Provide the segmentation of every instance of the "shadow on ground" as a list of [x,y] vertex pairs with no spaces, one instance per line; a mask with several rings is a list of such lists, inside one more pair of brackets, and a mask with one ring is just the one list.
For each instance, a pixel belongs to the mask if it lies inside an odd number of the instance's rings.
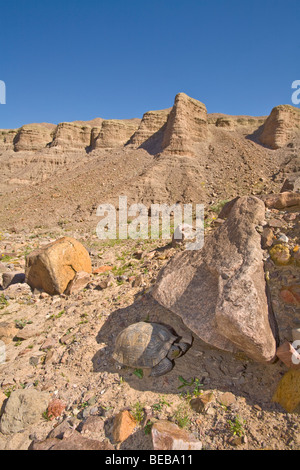
[[254,362],[241,353],[235,354],[229,353],[213,348],[194,336],[192,346],[187,353],[175,361],[173,370],[164,376],[154,378],[149,376],[149,372],[145,370],[143,378],[139,378],[134,374],[134,370],[126,367],[119,367],[112,357],[115,340],[119,332],[131,324],[140,321],[154,321],[170,325],[175,331],[181,335],[185,332],[190,333],[179,317],[160,305],[152,297],[149,293],[128,307],[118,309],[111,313],[97,335],[97,342],[106,345],[93,356],[93,372],[107,372],[116,374],[116,370],[132,388],[141,391],[150,391],[160,394],[178,394],[183,391],[178,389],[180,384],[179,375],[185,379],[198,378],[203,386],[203,391],[215,389],[221,392],[229,391],[245,398],[249,405],[258,405],[265,410],[275,410],[285,412],[278,405],[272,402],[272,398],[279,380],[286,371],[282,363],[278,362],[270,365],[261,364]]

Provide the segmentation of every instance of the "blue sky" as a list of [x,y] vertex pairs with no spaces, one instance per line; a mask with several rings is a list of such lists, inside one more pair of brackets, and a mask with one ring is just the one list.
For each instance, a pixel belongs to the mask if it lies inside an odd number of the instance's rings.
[[183,92],[205,103],[209,112],[219,112],[231,114],[267,115],[273,107],[279,104],[291,104],[291,83],[300,78],[300,0],[150,0],[53,0],[49,1],[19,0],[2,1],[0,5],[0,79],[6,82],[6,105],[0,104],[0,128],[16,128],[26,123],[88,120],[97,117],[122,119],[142,116],[145,111],[171,107],[177,92]]

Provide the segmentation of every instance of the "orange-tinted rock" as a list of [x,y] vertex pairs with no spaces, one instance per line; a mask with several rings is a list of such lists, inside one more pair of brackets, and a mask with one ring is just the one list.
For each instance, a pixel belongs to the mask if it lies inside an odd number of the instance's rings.
[[64,237],[56,241],[34,251],[26,257],[26,269],[25,267],[26,282],[32,287],[46,292],[51,295],[59,294],[63,293],[67,289],[68,285],[74,278],[76,273],[80,271],[84,271],[88,273],[92,271],[91,261],[88,253],[81,243],[74,239],[69,237]]
[[129,411],[125,410],[117,414],[114,420],[113,427],[113,432],[112,430],[114,441],[117,442],[122,442],[124,441],[131,435],[135,428],[137,424],[136,420],[133,417]]
[[292,369],[300,369],[300,355],[293,347],[289,342],[285,342],[277,349],[276,353],[277,357],[289,368]]
[[105,272],[110,271],[113,269],[112,266],[100,266],[100,267],[93,269],[93,274],[100,274]]

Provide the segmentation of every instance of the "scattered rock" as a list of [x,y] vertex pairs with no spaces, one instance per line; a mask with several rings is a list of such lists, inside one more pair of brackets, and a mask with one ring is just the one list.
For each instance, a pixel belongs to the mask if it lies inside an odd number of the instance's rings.
[[295,173],[295,174],[290,175],[286,178],[280,191],[280,193],[284,192],[288,192],[290,191],[295,192],[299,192],[300,188],[300,177],[299,173]]
[[34,442],[30,445],[29,450],[80,450],[114,450],[114,447],[107,441],[100,441],[86,438],[76,431],[73,431],[73,433],[67,437],[64,436],[62,440],[54,438],[50,438],[45,440],[41,442]]
[[270,253],[271,259],[273,260],[275,264],[280,265],[285,265],[289,264],[291,257],[290,252],[288,247],[281,244],[278,244],[271,248]]
[[4,342],[5,344],[9,344],[13,339],[15,337],[19,330],[16,327],[15,323],[13,322],[1,322],[0,325],[0,340]]
[[206,393],[198,397],[191,400],[190,403],[191,408],[198,413],[205,413],[209,405],[213,400],[214,396],[212,392],[208,393]]
[[84,289],[91,280],[91,275],[88,273],[84,271],[80,271],[76,273],[74,278],[70,281],[65,291],[65,294],[68,295],[75,294]]
[[202,443],[199,441],[192,435],[186,431],[180,428],[175,424],[169,421],[161,420],[153,424],[151,432],[153,445],[154,450],[202,450]]
[[280,210],[288,207],[299,206],[300,204],[300,193],[292,192],[282,192],[284,193],[274,194],[268,194],[270,195],[261,196],[261,198],[264,202],[267,208]]
[[125,441],[132,433],[137,425],[136,421],[128,410],[124,410],[117,414],[114,419],[112,432],[114,441],[118,443]]
[[112,266],[101,266],[92,270],[93,274],[100,274],[105,272],[110,271],[113,269]]
[[293,369],[299,369],[300,371],[300,355],[293,347],[289,342],[285,342],[277,349],[276,354],[277,356],[288,368]]
[[225,392],[224,394],[223,392],[219,398],[219,402],[223,405],[227,407],[229,407],[235,403],[236,402],[236,398],[234,394],[230,392]]
[[5,289],[11,285],[14,284],[20,284],[24,282],[25,282],[25,273],[21,272],[6,272],[2,274],[2,288]]
[[271,247],[273,243],[274,233],[272,229],[268,227],[265,227],[261,235],[262,243],[262,248],[265,249]]

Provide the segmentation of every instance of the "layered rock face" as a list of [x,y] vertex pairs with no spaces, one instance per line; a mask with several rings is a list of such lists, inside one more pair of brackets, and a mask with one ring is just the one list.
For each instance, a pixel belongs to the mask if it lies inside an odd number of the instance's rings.
[[138,128],[139,120],[134,119],[130,120],[103,120],[101,128],[97,127],[93,127],[91,134],[91,149],[93,150],[99,148],[112,148],[121,147],[125,145]]
[[175,256],[159,275],[157,283],[152,292],[153,297],[162,305],[182,318],[183,322],[202,340],[218,348],[234,352],[242,350],[251,358],[259,362],[268,362],[273,360],[276,352],[275,321],[269,307],[266,292],[261,238],[255,227],[265,219],[265,207],[262,201],[254,197],[240,197],[232,207],[229,217],[206,242],[201,251],[186,251]]
[[14,140],[14,149],[16,152],[23,151],[34,151],[39,150],[43,148],[52,141],[52,135],[53,129],[45,126],[40,125],[36,125],[25,125],[20,128],[17,133]]
[[207,137],[207,111],[204,104],[190,97],[183,93],[179,93],[175,98],[175,102],[168,119],[162,145],[164,153],[189,156],[194,156],[197,152],[197,144],[206,141]]
[[135,148],[143,148],[153,154],[161,152],[162,148],[162,143],[167,122],[171,109],[171,108],[162,110],[154,111],[150,111],[144,114],[140,124],[136,132],[132,136],[128,144]]
[[91,132],[91,127],[82,125],[83,126],[73,123],[61,123],[56,127],[50,147],[59,147],[63,149],[70,150],[81,150],[86,148],[90,146]]
[[15,138],[17,134],[17,130],[0,130],[0,151],[14,150],[14,145],[13,143]]
[[287,144],[295,132],[300,133],[300,109],[294,107],[289,105],[281,105],[274,108],[265,123],[260,138],[260,142],[265,145],[273,149],[281,148]]
[[215,113],[207,115],[207,111],[204,104],[188,96],[184,93],[178,93],[176,97],[172,108],[146,112],[141,119],[127,119],[121,120],[96,118],[90,121],[63,122],[57,125],[44,123],[25,125],[15,130],[0,130],[0,151],[31,152],[39,151],[45,148],[50,149],[53,154],[83,151],[87,153],[97,149],[107,149],[128,147],[136,149],[141,148],[153,155],[200,156],[203,152],[203,143],[208,141],[208,129],[219,128],[221,132],[230,130],[233,135],[241,129],[246,133],[259,131],[261,143],[273,149],[277,149],[287,144],[296,132],[300,135],[300,110],[292,106],[282,105],[273,109],[269,117],[233,116]]

